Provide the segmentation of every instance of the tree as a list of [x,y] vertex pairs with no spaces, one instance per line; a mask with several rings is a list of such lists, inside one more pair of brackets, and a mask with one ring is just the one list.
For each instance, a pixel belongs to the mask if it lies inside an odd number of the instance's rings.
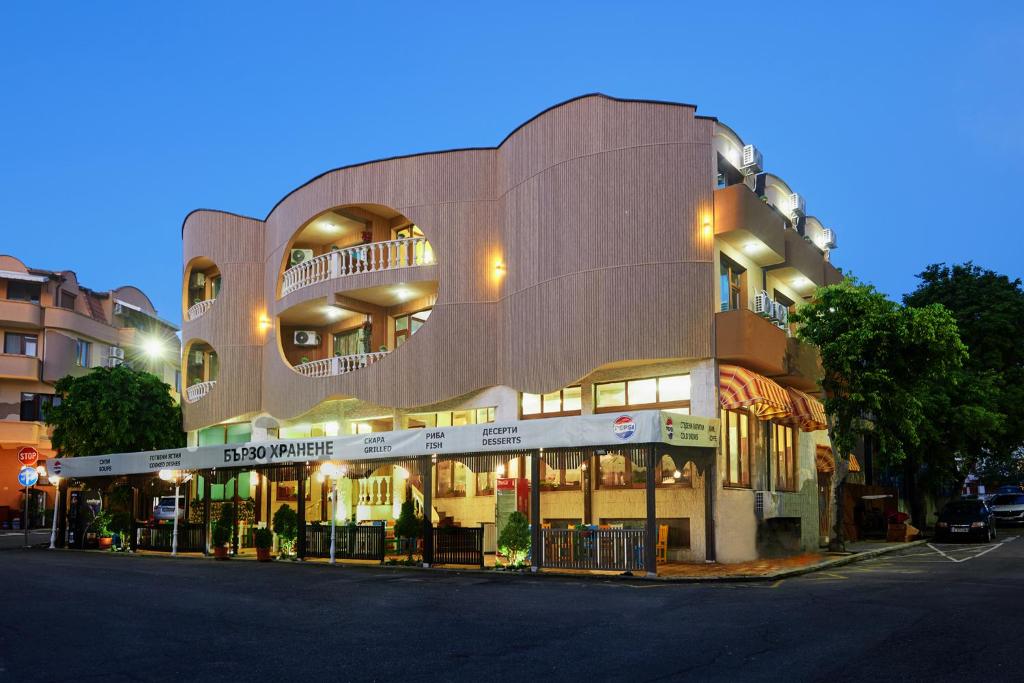
[[515,566],[523,563],[531,546],[531,539],[529,523],[523,512],[515,511],[510,514],[497,542],[498,548],[501,554],[509,558],[511,564]]
[[408,546],[408,560],[411,562],[413,558],[413,551],[415,547],[415,541],[422,535],[423,529],[423,523],[422,518],[416,515],[413,500],[405,500],[402,504],[400,514],[395,523],[394,530],[396,537],[406,539]]
[[62,402],[46,411],[46,423],[53,428],[52,445],[64,457],[177,448],[185,445],[180,408],[171,398],[169,386],[154,375],[122,366],[114,368],[96,368],[81,377],[66,376],[56,383],[55,390]]
[[[920,442],[922,426],[929,419],[942,419],[926,413],[927,393],[940,381],[953,381],[966,356],[966,348],[959,339],[955,320],[943,306],[905,307],[890,300],[871,286],[847,278],[843,283],[818,289],[813,301],[800,308],[794,316],[798,338],[819,348],[823,369],[822,386],[831,439],[836,452],[836,471],[833,481],[834,528],[829,546],[842,550],[842,495],[849,468],[848,454],[852,452],[858,440],[870,434],[878,441],[880,452],[892,463],[902,463]],[[914,522],[921,524],[921,518],[915,515]]]
[[932,264],[917,276],[921,282],[915,291],[903,298],[907,306],[942,304],[956,319],[961,339],[969,352],[957,382],[944,384],[946,391],[936,390],[934,399],[947,419],[933,424],[927,448],[945,450],[947,461],[946,474],[961,483],[969,473],[986,474],[994,478],[1019,481],[1024,453],[1024,290],[1020,279],[1014,280],[968,262],[960,265]]

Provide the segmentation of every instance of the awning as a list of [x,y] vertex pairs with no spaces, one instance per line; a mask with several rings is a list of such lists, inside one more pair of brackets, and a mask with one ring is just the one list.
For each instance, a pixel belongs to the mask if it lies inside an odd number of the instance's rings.
[[43,283],[46,282],[50,279],[44,276],[40,276],[22,272],[4,270],[0,270],[0,279],[18,280]]
[[793,409],[792,417],[796,425],[801,431],[810,432],[827,429],[827,420],[824,408],[820,401],[798,390],[791,388],[787,388]]
[[794,410],[789,395],[785,389],[770,379],[741,367],[722,364],[720,368],[720,404],[722,408],[729,410],[749,408],[761,420],[789,417]]
[[849,472],[861,472],[861,466],[854,453],[849,453]]

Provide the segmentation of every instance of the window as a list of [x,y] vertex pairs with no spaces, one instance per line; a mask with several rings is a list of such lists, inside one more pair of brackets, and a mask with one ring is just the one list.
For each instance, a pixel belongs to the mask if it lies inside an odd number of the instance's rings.
[[432,413],[411,414],[407,416],[407,422],[408,428],[429,428],[489,423],[495,421],[495,407],[457,411],[451,411]]
[[619,488],[646,488],[646,467],[641,463],[634,463],[625,453],[615,452],[609,452],[599,457],[598,462],[599,471],[597,480],[598,488],[610,489]]
[[464,497],[466,493],[466,477],[468,469],[462,462],[444,461],[436,464],[436,496],[440,498],[449,497]]
[[745,291],[746,273],[744,269],[726,256],[722,254],[720,270],[720,295],[722,311],[737,310],[745,307]]
[[770,439],[769,446],[776,476],[776,490],[785,491],[795,491],[797,483],[796,460],[796,442],[795,431],[792,427],[772,422],[769,427]]
[[721,410],[721,417],[723,436],[721,443],[721,449],[724,457],[725,467],[723,482],[724,486],[743,487],[750,487],[750,478],[752,441],[750,430],[750,415],[744,411]]
[[578,490],[581,488],[582,476],[582,471],[578,468],[568,469],[551,467],[545,460],[541,459],[540,464],[540,488],[543,490]]
[[395,331],[395,349],[400,346],[425,323],[431,312],[429,308],[418,312],[394,317]]
[[85,340],[77,339],[76,342],[76,351],[75,364],[79,367],[86,368],[90,367],[90,361],[91,343]]
[[346,356],[357,355],[363,353],[362,336],[362,329],[361,328],[343,332],[333,334],[333,356]]
[[37,343],[38,339],[36,335],[31,335],[7,332],[4,341],[4,354],[10,354],[21,355],[37,357]]
[[521,394],[521,415],[522,419],[576,415],[580,415],[582,410],[581,393],[581,386],[565,388],[548,394],[531,394],[525,393]]
[[53,406],[60,405],[61,401],[60,397],[55,395],[34,393],[21,393],[20,418],[21,421],[45,421],[46,411]]
[[669,408],[685,408],[688,414],[691,387],[689,374],[601,383],[595,385],[595,412],[611,412],[625,407],[640,408],[664,407]]
[[37,304],[40,302],[40,297],[41,287],[39,283],[26,282],[15,280],[9,280],[7,283],[7,299],[15,301],[25,301]]
[[251,425],[247,422],[242,423],[220,424],[198,430],[198,446],[204,446],[245,443],[251,440]]
[[693,462],[677,462],[673,456],[664,453],[658,459],[658,463],[655,475],[657,487],[692,487],[693,477]]
[[491,471],[489,472],[478,472],[476,475],[476,495],[482,495],[493,494],[495,489],[496,476],[495,472]]
[[59,290],[59,307],[69,310],[75,310],[76,295],[70,293],[65,290]]
[[174,388],[176,393],[181,393],[181,378],[182,378],[180,370],[176,370],[174,380]]
[[[433,262],[433,250],[428,241],[424,240],[423,242],[418,243],[404,256],[410,259],[412,263],[428,262]],[[394,239],[405,239],[417,237],[424,237],[422,230],[415,225],[409,225],[394,231]]]

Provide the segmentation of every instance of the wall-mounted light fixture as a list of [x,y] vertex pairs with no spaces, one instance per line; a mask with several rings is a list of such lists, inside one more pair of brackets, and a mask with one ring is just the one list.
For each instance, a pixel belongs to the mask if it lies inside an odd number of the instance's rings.
[[506,264],[500,259],[496,259],[494,265],[494,269],[495,275],[499,277],[503,276],[506,272]]
[[712,218],[710,214],[704,214],[702,221],[702,233],[703,237],[707,238],[711,237],[713,233],[712,226]]
[[273,327],[273,321],[265,314],[260,314],[258,320],[258,324],[261,332],[265,332]]

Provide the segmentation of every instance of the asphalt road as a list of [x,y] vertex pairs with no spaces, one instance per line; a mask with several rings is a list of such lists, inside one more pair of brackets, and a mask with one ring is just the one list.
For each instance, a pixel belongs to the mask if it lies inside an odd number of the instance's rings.
[[773,583],[679,584],[456,573],[284,563],[222,562],[38,550],[0,551],[0,600],[4,614],[0,651],[0,680],[293,680],[557,680],[564,681],[744,680],[829,681],[948,680],[1021,681],[1024,667],[1024,539],[1005,532],[996,544],[919,546],[873,560]]

